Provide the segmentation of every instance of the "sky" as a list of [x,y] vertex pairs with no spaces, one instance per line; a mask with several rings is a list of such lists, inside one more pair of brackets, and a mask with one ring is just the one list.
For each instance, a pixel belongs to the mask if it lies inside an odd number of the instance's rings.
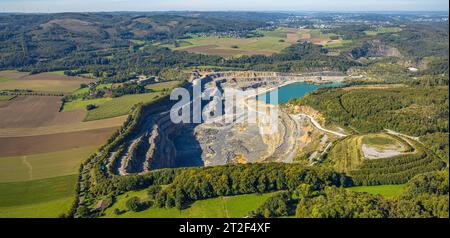
[[182,11],[186,10],[197,11],[305,11],[449,11],[449,5],[448,0],[0,0],[0,12],[88,12],[111,11]]

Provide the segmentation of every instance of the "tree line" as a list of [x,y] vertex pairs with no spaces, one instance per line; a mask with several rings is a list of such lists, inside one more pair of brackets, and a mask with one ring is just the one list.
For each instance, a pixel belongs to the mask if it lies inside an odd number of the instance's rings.
[[254,217],[258,218],[263,217],[268,218],[273,217],[294,216],[300,218],[449,218],[449,191],[448,170],[443,171],[421,174],[416,176],[407,183],[405,190],[399,197],[391,198],[385,198],[380,196],[367,193],[355,192],[342,188],[328,186],[320,190],[315,189],[307,184],[302,184],[293,191],[285,191],[277,193],[265,201],[264,204],[249,213],[249,217]]

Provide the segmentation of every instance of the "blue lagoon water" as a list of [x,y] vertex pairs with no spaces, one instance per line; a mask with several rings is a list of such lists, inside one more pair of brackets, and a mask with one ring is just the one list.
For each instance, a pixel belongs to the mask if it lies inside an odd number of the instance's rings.
[[306,94],[315,90],[319,88],[339,86],[343,85],[343,83],[339,82],[323,84],[319,84],[303,82],[298,82],[289,84],[274,90],[278,90],[278,103],[274,102],[271,102],[270,97],[270,92],[265,93],[257,96],[258,100],[262,100],[267,103],[276,105],[288,102],[291,99],[303,97]]

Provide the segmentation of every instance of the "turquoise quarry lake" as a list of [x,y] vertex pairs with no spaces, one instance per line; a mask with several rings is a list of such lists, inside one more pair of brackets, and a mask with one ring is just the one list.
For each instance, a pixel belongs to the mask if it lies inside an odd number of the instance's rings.
[[290,84],[286,85],[272,91],[273,92],[276,90],[278,91],[278,102],[271,102],[270,97],[270,92],[265,93],[258,95],[258,99],[266,102],[267,103],[275,105],[282,104],[287,102],[291,99],[303,97],[306,94],[315,90],[319,88],[328,87],[334,87],[344,85],[340,82],[329,83],[325,84],[320,84],[301,82],[297,82]]

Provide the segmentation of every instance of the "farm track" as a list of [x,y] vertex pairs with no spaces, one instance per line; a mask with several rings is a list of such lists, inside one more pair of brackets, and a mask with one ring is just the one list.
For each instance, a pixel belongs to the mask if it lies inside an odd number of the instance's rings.
[[22,163],[28,168],[29,180],[33,180],[33,169],[32,165],[28,162],[26,156],[23,156],[22,159]]

